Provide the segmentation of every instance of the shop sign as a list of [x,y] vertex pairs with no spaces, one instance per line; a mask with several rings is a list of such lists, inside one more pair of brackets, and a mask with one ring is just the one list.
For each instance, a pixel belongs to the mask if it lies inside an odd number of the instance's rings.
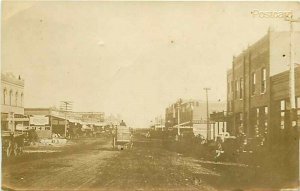
[[49,117],[39,115],[35,115],[35,116],[30,117],[30,124],[33,125],[48,125],[49,123]]
[[17,124],[16,126],[16,130],[25,130],[25,126],[24,128],[23,124]]

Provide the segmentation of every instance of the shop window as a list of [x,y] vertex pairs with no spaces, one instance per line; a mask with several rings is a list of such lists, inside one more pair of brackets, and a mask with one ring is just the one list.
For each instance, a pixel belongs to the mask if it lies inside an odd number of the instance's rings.
[[256,76],[255,72],[252,73],[251,82],[251,95],[255,95],[256,81]]
[[263,68],[261,71],[261,93],[265,93],[266,91],[266,68]]

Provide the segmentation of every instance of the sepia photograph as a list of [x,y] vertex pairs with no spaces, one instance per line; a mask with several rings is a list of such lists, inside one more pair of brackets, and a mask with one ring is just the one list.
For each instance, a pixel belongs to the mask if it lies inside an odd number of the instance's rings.
[[300,1],[111,1],[89,0],[72,1],[60,0],[2,0],[1,7],[1,190],[6,191],[199,191],[300,191],[300,167],[299,163],[300,129]]

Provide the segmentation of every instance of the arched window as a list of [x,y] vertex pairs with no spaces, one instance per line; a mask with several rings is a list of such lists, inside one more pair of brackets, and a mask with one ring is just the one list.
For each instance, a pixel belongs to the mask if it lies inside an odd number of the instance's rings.
[[3,91],[3,104],[6,104],[6,99],[7,91],[6,87]]
[[9,95],[9,104],[12,105],[12,97],[13,93],[12,90],[10,90]]
[[15,95],[15,106],[18,106],[18,92],[16,92]]
[[21,105],[19,106],[23,107],[23,99],[24,95],[25,94],[21,93]]

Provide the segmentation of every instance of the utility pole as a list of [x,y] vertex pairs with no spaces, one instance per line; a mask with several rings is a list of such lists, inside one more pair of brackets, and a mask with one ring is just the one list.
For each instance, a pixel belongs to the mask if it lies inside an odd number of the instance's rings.
[[207,119],[207,140],[208,142],[209,134],[209,111],[208,96],[208,91],[211,89],[209,88],[204,88],[204,89],[206,92],[206,105]]
[[295,127],[297,122],[296,123],[296,119],[292,119],[294,115],[295,109],[296,111],[295,90],[295,62],[294,58],[295,54],[294,45],[294,36],[293,23],[296,22],[300,22],[300,19],[293,19],[293,15],[292,15],[284,20],[289,21],[290,25],[290,59],[289,64],[290,62],[289,79],[289,83],[290,109],[291,123],[292,127]]
[[65,121],[65,130],[64,128],[65,139],[67,136],[67,112],[73,111],[72,110],[72,104],[74,104],[70,101],[61,101],[61,105],[60,108],[63,112],[64,110],[65,117],[64,115]]
[[[296,22],[300,22],[300,19],[293,19],[293,15],[289,16],[291,17],[286,17],[285,20],[290,22],[290,65],[289,80],[290,108],[290,114],[291,128],[292,132],[294,129],[292,128],[297,128],[297,129],[298,133],[298,161],[300,157],[300,150],[299,152],[300,144],[300,131],[299,127],[297,127],[297,117],[295,119],[294,116],[297,116],[296,109],[296,105],[295,100],[296,99],[295,92],[295,62],[294,58],[295,54],[294,45],[294,36],[293,23]],[[300,183],[300,164],[298,167],[298,186]]]
[[[293,23],[298,22],[300,22],[300,19],[293,19],[293,14],[289,15],[290,16],[285,17],[285,21],[288,21],[290,25],[290,36],[289,47],[290,45],[289,56],[290,56],[289,61],[290,66],[289,71],[289,88],[290,108],[290,118],[291,126],[292,126],[290,129],[291,131],[296,130],[292,127],[297,128],[298,134],[298,153],[299,157],[298,159],[299,161],[300,155],[300,150],[299,152],[300,144],[300,129],[298,125],[297,127],[297,119],[293,119],[295,118],[293,117],[296,113],[295,92],[295,62],[294,58],[295,54],[294,41],[294,36]],[[298,182],[300,185],[300,164],[298,167],[298,174],[299,172],[298,178],[299,176]],[[282,17],[277,17],[280,18]]]

